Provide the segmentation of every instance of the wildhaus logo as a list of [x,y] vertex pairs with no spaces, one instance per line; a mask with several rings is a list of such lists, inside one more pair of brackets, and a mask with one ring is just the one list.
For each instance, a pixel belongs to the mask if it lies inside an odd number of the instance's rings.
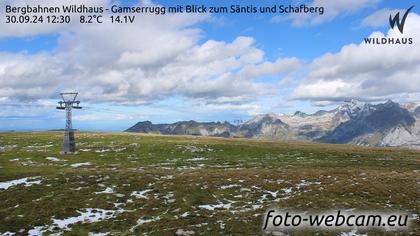
[[[371,37],[369,38],[365,38],[364,40],[365,44],[379,44],[392,45],[409,44],[413,44],[413,38],[409,37],[397,37],[399,38],[391,37],[387,37],[379,38],[375,37]],[[389,17],[389,21],[391,29],[395,29],[394,28],[396,25],[399,31],[403,36],[404,32],[404,29],[407,17],[410,12],[414,7],[415,6],[411,6],[404,14],[402,18],[400,18],[400,12],[399,12],[394,16],[390,15]]]
[[406,19],[409,13],[412,9],[415,6],[412,6],[406,11],[401,21],[400,20],[400,15],[399,11],[392,19],[392,15],[390,15],[389,20],[391,28],[394,29],[395,24],[397,24],[397,26],[402,35],[403,33],[404,27]]

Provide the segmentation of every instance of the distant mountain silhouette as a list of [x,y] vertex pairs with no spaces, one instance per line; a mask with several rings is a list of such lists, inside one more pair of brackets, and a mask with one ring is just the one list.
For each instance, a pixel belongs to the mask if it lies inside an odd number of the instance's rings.
[[132,132],[177,135],[188,135],[255,138],[285,140],[303,140],[327,143],[345,144],[345,143],[369,146],[398,146],[414,148],[420,148],[420,106],[416,104],[410,104],[410,106],[403,106],[391,101],[377,105],[351,100],[331,111],[322,110],[312,114],[308,114],[298,111],[292,115],[278,115],[273,113],[258,115],[243,124],[236,126],[227,122],[208,122],[182,121],[171,124],[153,124],[149,121],[139,122],[125,131]]

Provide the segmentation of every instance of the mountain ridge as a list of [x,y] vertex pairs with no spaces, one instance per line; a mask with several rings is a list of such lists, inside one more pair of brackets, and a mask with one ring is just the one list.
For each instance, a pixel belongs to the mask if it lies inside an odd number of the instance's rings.
[[228,122],[213,122],[181,121],[170,124],[154,124],[149,121],[138,122],[124,132],[132,132],[175,135],[195,135],[202,136],[237,137],[282,140],[299,140],[337,144],[351,144],[367,146],[386,146],[397,147],[420,148],[420,104],[409,104],[401,105],[390,100],[384,103],[372,104],[351,100],[330,111],[321,110],[311,114],[298,111],[291,115],[270,113],[257,115],[242,124],[234,125]]

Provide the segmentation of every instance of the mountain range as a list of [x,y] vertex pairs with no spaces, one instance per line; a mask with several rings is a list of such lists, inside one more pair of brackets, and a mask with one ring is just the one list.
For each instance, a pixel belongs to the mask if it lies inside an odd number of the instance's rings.
[[330,111],[321,110],[313,114],[308,114],[298,111],[291,115],[269,113],[269,114],[258,115],[240,125],[234,125],[227,122],[208,122],[182,121],[171,124],[153,124],[149,121],[139,122],[125,131],[132,132],[177,135],[188,135],[253,138],[283,140],[298,140],[338,144],[353,144],[367,146],[384,146],[416,148],[420,149],[420,104],[413,103],[401,105],[391,101],[379,104],[372,104],[351,100]]

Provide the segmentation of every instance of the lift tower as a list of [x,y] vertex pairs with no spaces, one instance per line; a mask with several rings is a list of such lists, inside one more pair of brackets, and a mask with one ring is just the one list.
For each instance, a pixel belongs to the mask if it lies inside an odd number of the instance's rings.
[[62,153],[65,154],[74,154],[76,151],[76,147],[75,140],[74,131],[72,127],[72,109],[79,109],[83,108],[79,106],[80,102],[81,101],[76,101],[76,100],[78,93],[60,93],[61,96],[63,100],[58,102],[59,106],[55,107],[58,109],[62,110],[66,110],[66,126],[64,132],[64,137]]

